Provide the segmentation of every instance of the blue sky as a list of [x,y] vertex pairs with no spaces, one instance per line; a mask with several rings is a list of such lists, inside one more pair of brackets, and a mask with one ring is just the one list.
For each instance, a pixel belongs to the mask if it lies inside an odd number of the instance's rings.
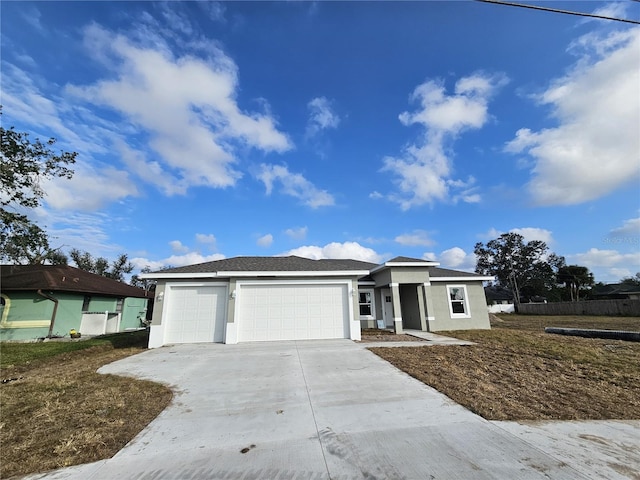
[[[378,262],[399,255],[439,260],[444,267],[474,270],[473,245],[510,231],[546,241],[552,251],[592,270],[598,281],[613,282],[640,270],[640,28],[621,23],[473,2],[2,2],[2,123],[40,138],[57,137],[57,147],[79,152],[74,179],[45,182],[46,202],[32,215],[65,251],[73,247],[110,258],[126,252],[138,268],[176,266],[240,255],[295,254],[312,258],[354,258]],[[544,5],[640,20],[640,3],[584,2],[545,2]]]

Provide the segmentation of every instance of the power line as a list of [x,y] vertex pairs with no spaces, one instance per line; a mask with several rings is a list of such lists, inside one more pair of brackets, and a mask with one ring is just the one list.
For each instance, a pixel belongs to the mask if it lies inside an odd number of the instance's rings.
[[[479,2],[510,6],[553,12],[585,17],[596,18],[640,25],[640,21],[619,18],[581,12],[572,11],[534,5],[503,1],[501,0],[475,0]],[[640,1],[640,0],[632,0],[635,1]]]

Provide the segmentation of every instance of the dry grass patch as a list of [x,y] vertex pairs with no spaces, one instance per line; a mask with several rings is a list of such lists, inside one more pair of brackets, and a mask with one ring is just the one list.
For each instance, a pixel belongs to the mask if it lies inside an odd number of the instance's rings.
[[581,316],[543,316],[508,314],[492,316],[492,326],[495,327],[522,330],[530,330],[543,332],[545,327],[574,328],[595,329],[629,331],[640,331],[640,318],[636,317]]
[[[140,346],[117,348],[108,342],[80,350],[28,360],[2,368],[2,379],[18,379],[0,386],[2,415],[0,423],[0,440],[2,447],[1,478],[45,471],[67,466],[91,462],[111,457],[121,449],[167,406],[173,395],[166,386],[151,382],[95,373],[101,366],[143,351]],[[14,346],[4,344],[3,349],[11,350]],[[32,344],[36,348],[43,344]]]
[[[414,377],[437,389],[455,401],[486,418],[493,420],[533,420],[640,419],[640,343],[550,335],[539,332],[544,326],[587,327],[581,322],[593,321],[594,318],[570,320],[545,325],[534,317],[519,316],[515,318],[502,317],[489,332],[480,330],[449,332],[444,334],[478,343],[473,346],[436,346],[416,348],[371,348],[372,351]],[[639,319],[624,319],[611,329],[621,329],[619,324],[629,321],[637,323]],[[588,328],[604,328],[601,323]]]
[[388,342],[416,341],[420,342],[426,340],[407,334],[399,334],[397,335],[393,332],[388,330],[374,329],[362,329],[361,334],[361,342],[383,342],[390,341]]

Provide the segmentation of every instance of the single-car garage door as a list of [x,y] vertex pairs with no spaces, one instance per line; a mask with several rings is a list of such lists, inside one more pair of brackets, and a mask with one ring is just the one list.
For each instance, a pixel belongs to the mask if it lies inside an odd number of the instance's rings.
[[349,316],[346,284],[267,284],[265,285],[241,285],[239,289],[238,302],[238,341],[296,340],[315,339],[349,338]]
[[167,295],[167,310],[164,344],[178,343],[223,342],[226,313],[226,286],[170,286]]

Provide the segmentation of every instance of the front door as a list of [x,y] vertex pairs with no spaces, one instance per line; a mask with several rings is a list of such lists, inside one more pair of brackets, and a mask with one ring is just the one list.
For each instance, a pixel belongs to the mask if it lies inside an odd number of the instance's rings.
[[385,324],[387,328],[394,328],[393,311],[392,294],[390,289],[382,289],[381,291],[383,310],[383,317]]

